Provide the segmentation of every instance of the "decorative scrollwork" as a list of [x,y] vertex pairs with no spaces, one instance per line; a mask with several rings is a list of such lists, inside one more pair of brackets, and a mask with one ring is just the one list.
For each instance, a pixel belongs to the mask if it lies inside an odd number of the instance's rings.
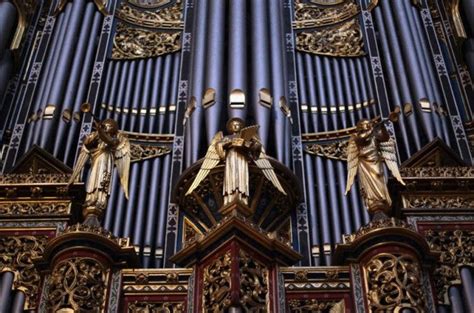
[[18,201],[16,202],[0,202],[0,216],[24,216],[26,215],[31,216],[56,215],[61,215],[68,214],[70,210],[70,203],[62,201]]
[[251,258],[247,253],[240,249],[239,254],[240,282],[241,303],[245,312],[254,312],[258,313],[269,312],[268,305],[268,269],[263,265]]
[[474,196],[465,195],[443,196],[431,195],[429,196],[419,196],[405,197],[404,200],[406,208],[414,208],[416,209],[421,208],[425,209],[436,208],[447,208],[451,209],[466,208],[474,208]]
[[296,3],[294,28],[296,29],[300,28],[319,27],[335,24],[346,20],[357,15],[359,12],[359,6],[351,1],[341,4],[343,5],[329,6],[323,6],[313,5],[306,3],[300,3],[302,2]]
[[222,312],[230,306],[231,271],[231,253],[229,251],[215,260],[213,263],[204,268],[203,303],[204,312]]
[[348,140],[338,141],[328,144],[314,144],[308,145],[305,149],[306,152],[316,155],[332,159],[345,161],[347,158],[347,154]]
[[474,178],[474,167],[407,167],[405,168],[401,168],[400,171],[402,177],[427,178],[470,178],[470,179]]
[[61,308],[68,308],[72,309],[76,312],[100,312],[104,307],[106,291],[107,271],[102,265],[95,260],[90,258],[81,258],[77,257],[63,261],[56,265],[51,275],[48,280],[49,292],[47,302],[49,311],[54,312]]
[[69,233],[81,232],[92,233],[99,236],[106,238],[109,240],[113,241],[122,248],[130,246],[129,238],[123,238],[117,237],[107,230],[101,227],[90,225],[82,224],[78,224],[72,225],[61,231],[58,235]]
[[363,39],[359,24],[355,18],[334,27],[329,27],[309,32],[299,32],[296,37],[296,46],[297,50],[310,53],[321,55],[348,57],[353,57],[366,55],[363,49]]
[[151,145],[133,144],[132,142],[131,147],[131,162],[135,162],[153,158],[161,156],[167,154],[171,152],[171,148],[166,146],[155,146]]
[[413,309],[417,312],[425,312],[425,302],[424,295],[421,284],[421,271],[419,263],[415,257],[405,254],[396,254],[382,253],[373,257],[364,267],[367,284],[367,293],[370,312],[391,312],[396,308],[400,308],[404,307]]
[[381,219],[372,221],[368,224],[360,228],[355,233],[347,235],[343,235],[343,243],[351,243],[355,241],[369,233],[370,233],[379,229],[384,229],[393,227],[400,228],[405,228],[414,232],[416,232],[416,228],[411,224],[404,221],[393,218],[389,219]]
[[153,303],[140,303],[138,300],[133,303],[129,304],[128,309],[128,313],[159,313],[163,312],[170,313],[185,313],[185,302],[175,302]]
[[459,270],[460,266],[465,265],[474,266],[474,251],[472,247],[474,246],[474,231],[464,230],[447,230],[441,231],[427,230],[425,233],[426,238],[432,250],[437,251],[441,253],[437,266],[433,273],[435,286],[437,294],[437,298],[440,303],[449,305],[448,289],[453,284],[460,282],[460,274]]
[[305,313],[316,312],[321,313],[325,312],[330,313],[345,313],[345,307],[344,300],[339,301],[331,300],[307,299],[293,299],[288,301],[289,311],[291,313]]
[[62,183],[66,184],[70,178],[70,174],[4,174],[0,176],[0,184],[4,185],[9,184],[31,184],[42,183],[47,184]]
[[23,290],[26,296],[24,309],[29,310],[36,309],[39,287],[41,278],[31,259],[42,256],[48,237],[43,235],[35,236],[12,236],[0,237],[0,272],[7,271],[13,271],[15,275],[14,287]]
[[154,57],[178,51],[181,49],[181,32],[159,32],[142,29],[128,26],[120,22],[117,26],[117,30],[114,39],[112,54],[112,59],[133,59]]
[[121,5],[117,11],[116,16],[120,19],[134,25],[141,26],[139,27],[156,28],[181,29],[183,28],[182,0],[176,0],[175,4],[158,10],[142,10],[136,9],[129,5],[126,1],[122,1]]

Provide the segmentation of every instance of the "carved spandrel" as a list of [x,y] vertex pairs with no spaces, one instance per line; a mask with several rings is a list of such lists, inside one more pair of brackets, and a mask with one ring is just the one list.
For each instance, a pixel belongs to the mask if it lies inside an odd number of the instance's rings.
[[54,312],[61,308],[67,308],[72,309],[76,312],[102,312],[105,305],[108,272],[105,267],[94,259],[77,257],[63,261],[56,265],[47,281],[49,288],[47,299],[47,306],[49,311]]
[[241,301],[244,311],[247,312],[264,313],[269,312],[269,299],[268,288],[269,284],[268,277],[268,270],[264,265],[250,257],[247,253],[240,249],[239,254],[240,284]]
[[333,300],[306,299],[293,299],[288,301],[289,313],[309,313],[313,312],[324,313],[345,313],[345,305],[344,300],[339,301]]
[[460,274],[460,267],[464,265],[467,266],[474,266],[474,252],[472,248],[474,245],[474,231],[470,230],[461,230],[445,230],[441,231],[429,230],[425,231],[425,235],[431,249],[441,253],[436,267],[433,273],[438,302],[449,305],[449,301],[448,290],[451,285],[460,283],[461,279]]
[[24,308],[29,310],[37,308],[37,302],[41,279],[40,275],[34,265],[32,259],[39,257],[43,254],[45,245],[49,237],[44,235],[32,236],[26,235],[24,236],[0,236],[0,272],[7,271],[13,271],[15,275],[14,283],[13,287],[24,291],[26,299]]
[[210,313],[217,312],[222,312],[230,306],[231,274],[231,252],[229,251],[215,260],[211,264],[204,268],[203,281],[203,310]]
[[175,302],[169,301],[161,303],[144,303],[137,301],[128,305],[128,313],[157,313],[161,312],[172,313],[185,313],[185,302]]
[[391,312],[397,308],[405,307],[414,309],[418,312],[425,312],[425,298],[421,283],[421,278],[422,272],[418,260],[411,255],[399,253],[380,253],[371,258],[364,266],[364,270],[367,287],[367,295],[370,312]]

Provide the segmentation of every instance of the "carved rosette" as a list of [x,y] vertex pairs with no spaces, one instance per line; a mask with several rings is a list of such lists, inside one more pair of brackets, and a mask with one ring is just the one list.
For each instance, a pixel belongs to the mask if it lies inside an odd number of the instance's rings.
[[40,275],[34,265],[32,259],[39,257],[43,254],[45,245],[49,237],[42,235],[32,236],[26,235],[24,236],[10,236],[0,237],[0,272],[11,271],[15,273],[15,278],[13,287],[22,290],[25,294],[26,299],[24,308],[28,310],[37,308],[37,302],[39,287],[41,280]]
[[223,255],[219,257],[210,264],[204,268],[203,279],[203,306],[204,312],[222,312],[230,306],[231,302],[230,296],[231,286],[231,266],[232,260],[230,250]]
[[264,265],[250,257],[244,250],[239,250],[239,257],[240,281],[240,297],[242,306],[245,312],[269,312],[268,304],[269,306],[268,279],[268,270]]
[[425,312],[425,298],[421,284],[421,269],[418,261],[413,255],[402,253],[379,253],[371,258],[368,262],[363,265],[365,275],[368,301],[370,312],[392,312],[397,309],[404,308],[409,308],[413,309],[417,312]]
[[438,303],[449,305],[448,290],[450,286],[461,281],[460,272],[460,267],[464,265],[470,266],[474,266],[474,231],[466,230],[445,230],[441,231],[427,230],[425,235],[431,249],[440,253],[438,263],[433,273],[435,288],[436,288]]
[[54,268],[47,282],[49,288],[49,292],[47,300],[48,311],[55,312],[62,308],[67,308],[72,309],[76,312],[100,312],[104,309],[107,284],[108,270],[100,263],[95,259],[83,257],[76,257],[59,262]]

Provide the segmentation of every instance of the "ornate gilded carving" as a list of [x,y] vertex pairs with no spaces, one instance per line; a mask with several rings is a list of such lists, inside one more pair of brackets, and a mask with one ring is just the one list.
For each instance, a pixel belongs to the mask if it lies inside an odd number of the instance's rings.
[[433,273],[438,302],[449,305],[448,289],[453,284],[459,283],[461,279],[459,269],[463,265],[474,266],[474,252],[472,248],[474,245],[474,231],[466,230],[445,230],[441,231],[427,230],[425,236],[432,250],[441,253],[436,267]]
[[136,162],[158,157],[167,154],[171,152],[171,148],[166,146],[145,145],[132,143],[131,146],[131,162]]
[[370,233],[379,229],[390,228],[405,228],[414,232],[416,232],[416,228],[412,224],[408,224],[407,222],[393,218],[388,219],[381,219],[372,221],[368,224],[360,228],[354,233],[347,235],[343,235],[343,244],[349,244]]
[[157,8],[161,6],[169,4],[172,1],[170,0],[128,0],[128,2],[136,6],[143,8]]
[[11,271],[15,273],[14,287],[24,291],[26,299],[24,308],[27,310],[32,310],[37,308],[37,304],[38,294],[40,286],[41,278],[32,261],[33,258],[37,258],[43,254],[45,245],[49,237],[43,235],[33,236],[26,235],[24,236],[0,236],[0,272]]
[[133,303],[129,304],[128,308],[128,312],[133,313],[162,313],[160,312],[167,313],[185,313],[185,302],[174,302],[168,301],[170,302],[156,303],[140,303],[138,300]]
[[162,32],[154,31],[133,27],[122,23],[118,23],[116,33],[114,38],[112,54],[112,58],[117,60],[128,59],[133,59],[154,57],[178,51],[181,49],[181,32]]
[[474,208],[474,195],[447,195],[443,196],[439,195],[421,195],[419,196],[407,196],[403,198],[405,208],[423,209],[440,208],[454,209],[465,208]]
[[239,254],[240,284],[240,294],[243,311],[260,313],[269,312],[268,275],[268,269],[263,265],[252,258],[248,254],[240,249]]
[[396,254],[382,253],[375,256],[364,266],[364,271],[366,280],[367,294],[370,312],[391,312],[398,308],[405,307],[415,309],[416,312],[425,312],[425,299],[421,284],[421,269],[418,260],[413,256],[406,254]]
[[363,49],[363,39],[359,24],[356,19],[354,19],[343,23],[335,27],[330,27],[312,31],[313,32],[299,32],[296,37],[296,46],[297,50],[314,54],[323,55],[345,57],[353,57],[366,55]]
[[81,232],[92,233],[99,236],[103,237],[109,240],[114,241],[118,245],[123,248],[130,246],[129,238],[123,238],[117,237],[107,230],[101,227],[90,225],[83,224],[77,223],[79,224],[71,225],[62,231],[57,235],[63,234]]
[[403,177],[424,178],[463,178],[474,179],[474,167],[408,167],[399,169]]
[[157,10],[142,10],[134,8],[125,1],[124,0],[115,15],[120,19],[134,25],[142,27],[153,28],[182,29],[184,25],[182,21],[183,16],[182,0],[176,0],[174,5]]
[[359,7],[354,1],[345,1],[341,5],[331,6],[323,6],[313,5],[306,3],[302,3],[301,0],[297,0],[295,8],[295,21],[293,26],[295,29],[317,27],[331,25],[342,22],[359,14]]
[[46,184],[50,184],[67,183],[71,175],[65,174],[4,174],[0,176],[0,184],[4,185],[13,184],[35,184],[39,183]]
[[230,306],[231,271],[231,254],[230,251],[219,257],[211,264],[204,268],[203,279],[203,304],[204,312],[222,312]]
[[348,143],[347,139],[342,141],[338,141],[327,144],[312,144],[305,147],[305,151],[312,154],[332,159],[339,160],[343,160],[343,161],[347,160],[347,151]]
[[48,311],[55,312],[61,308],[67,308],[72,309],[76,312],[99,312],[103,310],[105,304],[107,279],[108,274],[106,268],[94,259],[77,257],[65,260],[57,264],[53,270],[48,280],[49,291],[47,301]]
[[291,313],[309,313],[314,312],[321,313],[325,312],[332,313],[345,313],[345,307],[344,300],[339,301],[331,300],[309,299],[293,299],[288,301],[289,311]]
[[26,216],[24,215],[32,216],[55,215],[64,215],[70,213],[70,202],[66,201],[27,201],[5,202],[0,202],[0,216],[4,217],[9,216]]

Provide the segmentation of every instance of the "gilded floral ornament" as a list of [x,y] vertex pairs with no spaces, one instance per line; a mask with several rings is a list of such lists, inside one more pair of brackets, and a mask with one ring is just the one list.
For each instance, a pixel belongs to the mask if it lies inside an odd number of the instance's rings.
[[297,33],[296,40],[296,49],[300,51],[321,55],[345,57],[353,57],[366,55],[363,49],[363,40],[361,31],[357,20],[353,19],[335,27],[331,27],[315,30],[311,32],[305,31]]
[[178,51],[181,49],[181,32],[160,32],[137,28],[122,23],[118,23],[116,33],[114,38],[112,54],[112,58],[117,60],[128,59],[133,59],[154,57]]
[[437,298],[440,303],[449,305],[449,301],[448,290],[450,286],[461,281],[460,272],[460,266],[465,265],[470,266],[474,266],[474,251],[472,247],[474,246],[474,231],[457,229],[459,230],[444,230],[442,231],[428,230],[425,233],[426,238],[432,250],[441,253],[438,263],[434,272],[434,282],[437,294]]
[[141,303],[137,301],[128,305],[128,312],[133,313],[157,312],[176,313],[185,313],[185,306],[184,302],[171,302],[171,301],[160,303]]
[[348,140],[340,140],[342,141],[337,141],[327,144],[311,144],[305,147],[305,151],[311,154],[337,160],[343,160],[343,161],[347,160],[347,154]]
[[35,236],[24,235],[26,236],[10,236],[0,237],[0,272],[11,271],[15,272],[14,288],[22,290],[25,294],[25,309],[30,310],[37,308],[37,300],[41,279],[40,275],[34,265],[32,259],[39,257],[43,254],[48,237],[43,235]]
[[344,300],[339,301],[314,299],[293,299],[288,301],[289,311],[291,313],[304,313],[317,312],[340,313],[345,313],[345,307]]
[[61,308],[68,308],[74,310],[74,312],[99,312],[104,308],[106,291],[107,271],[102,265],[95,260],[90,258],[73,258],[61,262],[56,265],[48,280],[49,290],[47,301],[48,311],[55,312]]
[[425,299],[421,284],[421,269],[418,260],[413,256],[406,254],[396,254],[382,253],[373,257],[364,267],[367,284],[367,294],[370,312],[394,312],[398,308],[410,308],[419,313],[426,312],[425,307]]
[[131,143],[130,149],[131,157],[131,162],[136,162],[154,158],[170,153],[171,153],[171,148],[166,146],[146,145],[141,144]]
[[204,312],[222,312],[230,306],[231,272],[231,253],[229,251],[204,268],[203,279],[204,283],[203,284],[203,304]]
[[268,305],[269,305],[268,300],[269,295],[268,292],[268,271],[266,267],[252,258],[244,251],[240,249],[239,254],[240,284],[241,303],[245,312],[256,312],[260,313],[269,312]]
[[169,29],[182,29],[184,24],[182,20],[183,16],[182,12],[183,8],[181,0],[177,0],[173,5],[158,9],[159,10],[147,10],[137,9],[129,5],[127,1],[123,1],[116,13],[116,15],[119,19],[128,23],[139,27]]

